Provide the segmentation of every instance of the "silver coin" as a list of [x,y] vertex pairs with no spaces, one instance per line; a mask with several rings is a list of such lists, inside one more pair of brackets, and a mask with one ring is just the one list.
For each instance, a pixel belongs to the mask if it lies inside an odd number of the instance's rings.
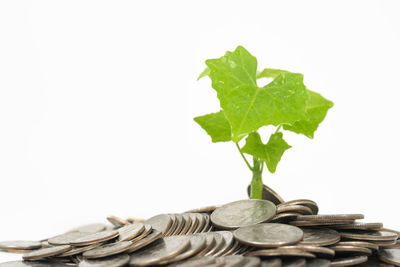
[[103,244],[101,243],[97,243],[90,245],[86,246],[76,247],[72,247],[71,250],[68,251],[61,254],[57,255],[57,257],[66,257],[76,255],[84,252],[95,248]]
[[74,229],[73,229],[68,232],[78,232],[91,233],[95,233],[103,231],[106,229],[106,225],[102,224],[87,224],[89,225],[84,225]]
[[203,257],[199,258],[191,259],[181,262],[173,263],[167,266],[170,267],[205,267],[216,262],[216,261],[215,257],[210,256],[208,257]]
[[132,244],[132,242],[128,241],[122,241],[120,242],[112,243],[103,245],[99,247],[92,249],[83,253],[83,257],[86,258],[101,258],[117,254],[119,254],[129,249]]
[[127,218],[126,221],[130,223],[139,222],[143,223],[145,220],[140,218],[134,218],[130,217],[132,218]]
[[224,267],[238,267],[242,266],[242,265],[245,261],[245,257],[244,257],[240,255],[228,255],[230,256],[226,256],[222,257],[222,258],[225,263]]
[[41,241],[41,244],[42,248],[52,247],[53,246],[49,244],[47,240],[45,241]]
[[128,263],[130,259],[129,255],[125,254],[121,254],[101,259],[86,259],[82,260],[79,264],[79,267],[119,267],[124,266]]
[[282,205],[277,207],[277,212],[278,214],[281,213],[293,212],[301,214],[300,216],[307,215],[312,216],[313,212],[309,207],[301,205],[296,205],[290,204],[292,205]]
[[225,263],[224,259],[220,258],[216,258],[216,262],[213,264],[206,266],[209,267],[225,267]]
[[295,220],[297,221],[293,221],[289,222],[290,225],[299,226],[326,226],[339,225],[350,224],[354,223],[354,220],[329,220],[321,221],[323,220],[317,221],[303,221]]
[[261,260],[259,258],[250,256],[246,256],[243,261],[241,266],[244,267],[259,267],[261,264]]
[[243,244],[252,246],[268,248],[276,247],[293,244],[297,243],[303,239],[303,231],[299,228],[294,226],[282,224],[270,223],[264,223],[260,224],[242,227],[234,231],[234,236],[236,240]]
[[394,244],[381,246],[380,247],[384,249],[396,248],[400,248],[400,239],[399,239],[397,240],[396,240]]
[[158,263],[161,264],[166,264],[184,260],[196,254],[206,247],[206,239],[205,235],[195,234],[196,235],[192,235],[188,236],[190,244],[188,248],[183,252],[176,256],[165,261]]
[[303,239],[299,244],[304,245],[325,246],[334,244],[340,241],[340,234],[336,231],[331,229],[325,228],[300,228],[302,229],[304,234]]
[[202,214],[205,220],[205,225],[203,230],[201,231],[203,232],[207,232],[212,226],[211,219],[210,221],[210,216],[207,214]]
[[334,214],[324,215],[320,214],[318,215],[303,215],[298,217],[298,220],[301,221],[325,221],[344,220],[349,220],[364,219],[364,215],[362,214]]
[[119,235],[118,231],[112,230],[114,231],[104,231],[91,234],[90,234],[74,240],[75,241],[70,242],[71,245],[79,246],[88,245],[113,239]]
[[359,240],[378,241],[391,241],[395,240],[399,237],[396,233],[385,231],[362,230],[347,230],[345,231],[341,231],[339,232],[343,238],[347,238]]
[[307,260],[306,267],[330,267],[331,261],[324,259],[309,259],[311,260]]
[[190,245],[189,238],[185,236],[173,236],[169,237],[165,237],[161,239],[149,246],[142,249],[131,254],[131,258],[129,262],[130,266],[146,266],[159,263],[175,256],[187,249]]
[[313,258],[317,257],[313,254],[300,249],[282,248],[277,248],[275,249],[264,249],[252,251],[246,254],[246,256],[270,257],[299,257],[309,258]]
[[26,260],[35,260],[60,254],[65,252],[71,249],[71,246],[69,245],[60,245],[62,246],[58,246],[47,248],[45,248],[39,249],[23,255],[23,259]]
[[361,267],[394,267],[394,265],[386,263],[383,262],[375,258],[373,258],[369,257],[367,262],[362,263],[356,266]]
[[283,261],[282,267],[305,267],[306,265],[306,260],[302,258],[298,258],[300,259],[287,259]]
[[47,240],[50,245],[67,245],[79,238],[81,238],[89,235],[90,233],[81,232],[77,231],[78,232],[70,232],[56,236],[52,237]]
[[70,265],[63,263],[52,263],[41,261],[36,261],[32,262],[28,261],[10,261],[12,262],[8,262],[0,263],[0,267],[69,267]]
[[78,266],[74,263],[73,262],[70,258],[58,258],[54,256],[50,256],[52,257],[48,257],[44,259],[42,259],[42,261],[46,260],[46,262],[51,263],[64,263],[68,265],[69,266],[73,266],[75,267]]
[[155,230],[153,230],[151,234],[140,240],[135,242],[131,241],[132,243],[131,247],[127,250],[127,253],[131,253],[140,249],[162,238],[163,234],[159,231]]
[[8,249],[0,249],[0,252],[14,253],[19,254],[24,254],[29,253],[35,250],[31,249],[14,249],[10,248]]
[[224,240],[224,245],[220,247],[218,251],[213,255],[216,256],[220,256],[224,254],[227,250],[229,250],[232,245],[234,241],[234,238],[232,232],[228,231],[218,231],[219,234],[221,234]]
[[194,233],[198,233],[202,232],[206,224],[206,221],[204,216],[200,213],[193,213],[197,216],[198,222],[196,229],[195,228]]
[[381,223],[365,223],[355,222],[355,223],[344,225],[335,225],[330,227],[337,230],[353,229],[368,230],[378,230],[383,227],[383,224]]
[[118,228],[125,226],[123,225],[128,225],[129,223],[128,221],[121,219],[115,216],[108,216],[107,219],[111,224]]
[[167,236],[173,235],[172,234],[175,230],[177,226],[178,222],[177,220],[177,216],[174,214],[168,214],[168,217],[169,215],[172,221],[172,223],[170,227],[164,235]]
[[334,250],[336,254],[350,254],[354,256],[355,255],[368,255],[366,256],[372,255],[372,250],[368,248],[355,246],[348,246],[338,245],[330,246],[330,248]]
[[305,252],[309,252],[314,254],[318,256],[325,257],[334,257],[335,255],[335,250],[332,249],[332,248],[316,246],[298,245],[295,245],[291,246],[284,246],[280,248],[290,248],[304,250]]
[[144,230],[141,234],[130,240],[130,241],[134,243],[135,242],[140,240],[144,238],[150,234],[151,234],[153,229],[152,230],[152,226],[148,224],[144,224]]
[[205,238],[206,245],[205,246],[201,251],[197,253],[195,257],[201,257],[203,256],[211,250],[214,246],[216,242],[213,234],[209,233],[203,233],[198,235],[203,235]]
[[182,230],[185,225],[185,222],[182,215],[180,214],[175,214],[176,219],[177,223],[177,225],[175,229],[171,234],[172,235],[178,235]]
[[183,218],[184,225],[182,229],[179,233],[179,235],[186,235],[192,223],[191,218],[188,214],[182,214],[182,218]]
[[319,210],[317,203],[314,202],[314,201],[306,199],[298,199],[296,200],[288,201],[281,204],[279,205],[301,205],[309,207],[313,212],[314,215],[317,215]]
[[31,241],[17,240],[15,241],[6,241],[0,242],[0,249],[10,249],[25,250],[41,248],[42,246],[41,242],[35,241]]
[[141,234],[145,229],[145,225],[142,223],[134,222],[136,223],[126,225],[118,229],[119,236],[118,239],[120,241],[126,241],[131,240]]
[[149,224],[153,227],[152,228],[161,232],[164,234],[169,230],[172,224],[172,221],[171,216],[170,216],[166,214],[161,214],[152,217],[144,222],[145,224]]
[[379,258],[380,260],[393,265],[400,266],[400,249],[384,249],[379,251]]
[[210,256],[215,254],[216,253],[224,246],[225,240],[222,235],[218,232],[210,232],[209,234],[213,235],[215,240],[215,244],[214,245],[205,255],[206,256]]
[[187,215],[189,215],[191,219],[191,224],[187,232],[186,233],[186,234],[190,234],[194,233],[199,223],[199,221],[197,215],[193,213],[187,213]]
[[222,256],[230,255],[233,255],[233,252],[237,250],[240,245],[240,243],[235,240],[234,241],[234,242],[232,246],[224,253],[223,252]]
[[366,256],[353,256],[355,257],[337,258],[336,258],[332,261],[330,266],[333,267],[338,267],[349,266],[358,264],[366,262],[368,259],[368,257]]
[[261,266],[259,267],[281,267],[282,265],[282,260],[279,258],[272,258],[270,259],[263,259],[261,263]]
[[276,223],[289,223],[289,222],[297,220],[297,217],[302,214],[291,212],[286,212],[284,213],[276,214],[271,220],[271,222]]
[[254,247],[252,247],[244,245],[240,245],[240,247],[232,254],[235,255],[245,255],[253,250]]
[[400,231],[392,230],[394,229],[384,228],[384,227],[380,229],[377,229],[381,231],[386,231],[398,234],[399,238],[400,236]]
[[396,240],[382,241],[370,240],[372,241],[368,241],[375,244],[382,248],[385,247],[395,246],[396,245],[398,241]]
[[218,208],[211,214],[211,220],[214,225],[222,229],[234,229],[248,225],[252,225],[268,221],[274,217],[276,213],[276,206],[271,202],[266,200],[252,199],[247,200],[242,200],[234,202],[229,203]]
[[375,244],[370,242],[360,241],[341,241],[337,243],[334,245],[345,246],[352,246],[363,247],[375,250],[378,250],[379,248],[379,246]]

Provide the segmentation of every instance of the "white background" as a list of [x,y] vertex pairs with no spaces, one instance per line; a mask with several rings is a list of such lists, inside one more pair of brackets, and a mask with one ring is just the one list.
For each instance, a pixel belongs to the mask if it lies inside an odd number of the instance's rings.
[[[245,190],[252,176],[232,143],[213,144],[205,132],[193,121],[193,117],[217,111],[219,103],[207,77],[197,83],[196,78],[204,68],[205,59],[219,57],[241,44],[258,58],[259,68],[277,68],[304,73],[306,87],[318,92],[335,103],[312,140],[300,135],[284,133],[287,142],[293,146],[283,157],[275,174],[264,173],[264,182],[280,193],[284,199],[309,198],[319,203],[321,213],[364,213],[368,222],[384,222],[385,226],[400,229],[399,210],[399,108],[400,32],[399,1],[105,1],[10,1],[0,1],[0,201],[1,205],[0,240],[27,239],[43,239],[86,223],[104,222],[107,215],[147,218],[158,213],[179,212],[198,207],[229,202],[247,197]],[[1,253],[0,260],[19,258]]]

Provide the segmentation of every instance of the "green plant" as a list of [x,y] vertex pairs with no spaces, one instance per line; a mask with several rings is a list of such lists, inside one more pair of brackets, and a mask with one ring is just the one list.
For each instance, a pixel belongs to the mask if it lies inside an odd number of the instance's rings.
[[[279,162],[284,152],[291,147],[283,138],[282,129],[305,135],[310,138],[314,138],[314,133],[327,114],[328,109],[332,107],[333,103],[315,92],[309,90],[304,86],[302,74],[276,69],[267,69],[257,72],[257,60],[243,46],[238,46],[234,52],[228,52],[220,58],[206,60],[207,68],[200,74],[199,79],[205,76],[210,78],[220,103],[221,111],[193,118],[211,137],[212,142],[222,142],[233,141],[238,149],[245,162],[253,174],[251,185],[251,198],[262,199],[262,175],[264,162],[270,172],[274,173]],[[257,130],[263,126],[276,125],[276,130],[270,137],[268,142],[264,144]],[[260,78],[272,78],[271,82],[262,87],[258,86],[256,80]],[[253,157],[253,167],[249,163],[244,154],[248,154]],[[239,147],[239,141],[245,137],[245,146]]]

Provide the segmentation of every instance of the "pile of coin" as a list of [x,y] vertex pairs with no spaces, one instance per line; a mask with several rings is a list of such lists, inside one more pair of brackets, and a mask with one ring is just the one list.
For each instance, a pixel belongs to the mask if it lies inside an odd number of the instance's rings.
[[359,222],[365,217],[361,214],[336,214],[324,215],[318,214],[319,207],[314,201],[305,199],[285,201],[273,190],[264,185],[263,200],[249,199],[241,200],[220,206],[214,206],[192,210],[179,214],[160,214],[146,220],[132,218],[124,219],[113,216],[107,217],[109,224],[94,224],[82,226],[56,236],[38,241],[12,241],[0,242],[0,251],[22,254],[23,261],[0,263],[0,267],[39,266],[44,267],[49,266],[62,267],[68,266],[91,267],[148,266],[194,267],[290,267],[387,266],[400,266],[400,241],[398,232],[384,228],[382,223]]

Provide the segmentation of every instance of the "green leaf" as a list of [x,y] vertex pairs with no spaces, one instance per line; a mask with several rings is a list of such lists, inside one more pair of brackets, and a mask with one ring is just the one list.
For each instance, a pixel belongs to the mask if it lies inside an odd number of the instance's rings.
[[229,90],[238,86],[248,85],[252,86],[256,86],[256,80],[257,62],[256,58],[249,53],[246,49],[239,45],[234,52],[226,52],[225,56],[217,59],[212,59],[206,60],[206,64],[210,70],[209,75],[212,81],[212,87],[218,91]]
[[284,130],[289,130],[299,134],[302,134],[312,139],[314,137],[314,133],[317,129],[319,125],[324,119],[329,109],[333,107],[333,103],[323,97],[319,94],[313,91],[307,90],[309,95],[307,103],[307,108],[306,108],[308,116],[308,120],[300,120],[295,122],[291,125],[283,125]]
[[231,141],[231,127],[228,120],[226,118],[223,111],[220,111],[220,112],[208,114],[203,116],[195,117],[194,120],[211,136],[212,140],[212,142],[218,142]]
[[210,74],[210,70],[208,67],[199,75],[200,76],[196,79],[199,80],[204,77],[209,75]]
[[274,78],[278,76],[279,74],[283,74],[290,73],[290,72],[284,70],[276,69],[265,68],[263,71],[257,73],[257,79],[262,78]]
[[242,153],[246,153],[258,158],[259,158],[265,162],[269,171],[272,173],[274,173],[279,162],[283,154],[287,149],[291,148],[282,137],[283,136],[281,132],[275,133],[271,135],[269,140],[267,144],[263,144],[261,140],[260,135],[256,132],[252,132],[246,139],[246,144],[241,150]]
[[245,136],[250,133],[265,125],[293,124],[295,121],[307,119],[306,106],[306,101],[308,96],[303,81],[303,75],[295,73],[280,73],[271,83],[261,88],[256,85],[257,61],[247,50],[240,46],[233,52],[227,52],[223,57],[216,59],[210,59],[205,62],[210,70],[209,76],[212,81],[212,87],[217,91],[217,95],[220,101],[220,105],[223,110],[226,117],[231,124],[232,134],[232,140],[237,142]]

